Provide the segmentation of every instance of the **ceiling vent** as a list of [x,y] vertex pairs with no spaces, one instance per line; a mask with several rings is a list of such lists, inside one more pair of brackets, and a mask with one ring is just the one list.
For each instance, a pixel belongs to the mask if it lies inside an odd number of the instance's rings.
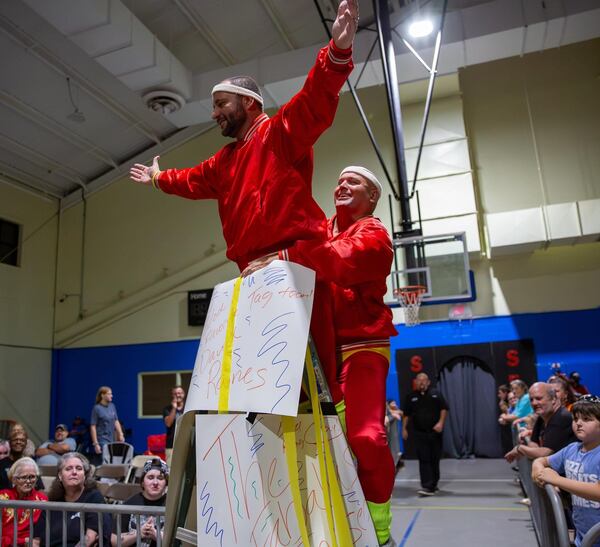
[[171,91],[163,90],[154,90],[143,95],[143,99],[148,107],[153,110],[162,114],[167,115],[175,112],[181,109],[185,103],[184,98],[180,95]]

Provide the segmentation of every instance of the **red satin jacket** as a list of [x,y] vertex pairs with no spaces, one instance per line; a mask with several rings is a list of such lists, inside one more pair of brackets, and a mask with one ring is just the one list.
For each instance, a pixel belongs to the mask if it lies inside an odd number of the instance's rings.
[[352,69],[351,50],[338,50],[332,40],[326,48],[321,49],[302,89],[270,119],[265,113],[259,117],[242,140],[228,144],[213,156],[193,168],[183,169],[169,169],[160,173],[156,180],[162,191],[191,199],[217,199],[229,259],[235,261],[241,270],[252,260],[292,245],[296,240],[326,239],[326,217],[312,196],[313,145],[321,134],[332,124],[338,104],[340,90]]
[[328,220],[328,241],[322,245],[312,242],[299,242],[282,253],[282,257],[314,269],[322,273],[322,277],[331,283],[334,303],[334,318],[336,341],[337,347],[362,341],[386,339],[397,334],[392,321],[392,312],[383,299],[387,290],[386,279],[390,272],[393,258],[392,244],[387,229],[378,219],[371,216],[362,218],[334,237],[333,230],[336,216]]

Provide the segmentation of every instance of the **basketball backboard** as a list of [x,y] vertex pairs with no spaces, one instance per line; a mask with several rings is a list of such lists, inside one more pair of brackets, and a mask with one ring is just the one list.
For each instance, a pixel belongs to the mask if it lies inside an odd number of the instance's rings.
[[476,296],[473,276],[470,267],[465,232],[460,232],[433,236],[429,235],[415,235],[407,237],[394,238],[393,242],[395,255],[391,275],[391,294],[396,294],[399,288],[418,285],[425,287],[425,291],[422,298],[422,305],[441,304],[474,301]]

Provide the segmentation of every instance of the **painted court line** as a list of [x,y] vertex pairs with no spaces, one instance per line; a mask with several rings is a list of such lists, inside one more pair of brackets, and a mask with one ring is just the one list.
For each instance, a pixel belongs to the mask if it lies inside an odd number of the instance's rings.
[[399,547],[404,547],[411,533],[415,523],[421,511],[420,507],[411,520],[398,546]]

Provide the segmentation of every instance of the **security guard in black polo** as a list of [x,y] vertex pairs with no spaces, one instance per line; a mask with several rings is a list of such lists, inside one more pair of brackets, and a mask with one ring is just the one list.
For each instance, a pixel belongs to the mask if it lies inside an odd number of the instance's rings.
[[415,379],[415,390],[407,398],[403,406],[404,415],[402,435],[405,441],[408,437],[408,423],[412,422],[412,434],[419,463],[420,478],[422,488],[417,492],[423,496],[432,496],[438,490],[437,486],[440,476],[440,461],[442,453],[442,433],[448,410],[448,406],[441,393],[434,389],[430,389],[430,380],[426,373],[419,373]]

